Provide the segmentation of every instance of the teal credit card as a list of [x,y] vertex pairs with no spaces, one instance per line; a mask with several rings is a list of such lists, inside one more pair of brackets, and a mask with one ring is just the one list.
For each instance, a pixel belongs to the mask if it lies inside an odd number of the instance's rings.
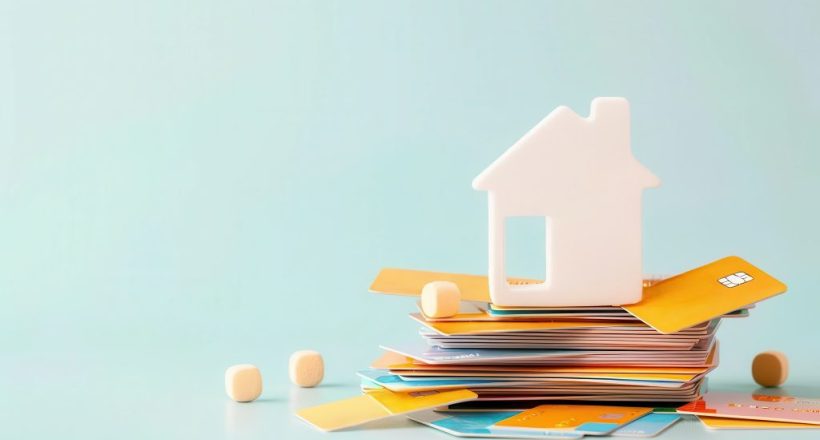
[[522,411],[457,412],[449,413],[441,413],[430,410],[426,410],[408,415],[410,419],[455,436],[463,437],[507,438],[530,439],[582,439],[583,434],[572,432],[533,432],[505,433],[501,435],[493,430],[492,426],[497,422],[516,415]]
[[405,380],[401,376],[392,374],[388,370],[374,369],[358,371],[358,375],[362,378],[364,383],[368,385],[372,383],[395,392],[420,391],[430,390],[453,389],[489,387],[525,385],[532,383],[524,381],[514,381],[494,379],[489,380],[471,379],[436,379],[432,378],[427,380]]
[[676,414],[664,413],[650,413],[620,428],[612,433],[611,436],[628,437],[652,437],[657,435],[665,430],[680,420],[681,416]]

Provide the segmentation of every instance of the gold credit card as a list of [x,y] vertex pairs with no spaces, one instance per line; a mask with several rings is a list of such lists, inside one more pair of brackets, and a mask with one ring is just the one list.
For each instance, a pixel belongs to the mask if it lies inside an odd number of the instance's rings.
[[470,400],[478,397],[475,393],[466,389],[439,391],[395,392],[384,389],[370,390],[364,395],[341,400],[299,410],[295,415],[323,431],[334,431],[397,415]]
[[673,333],[704,322],[787,291],[786,285],[739,257],[730,256],[667,279],[644,289],[642,302],[621,307],[661,333]]
[[[459,288],[463,300],[486,302],[491,302],[487,276],[459,274],[391,268],[386,268],[381,270],[370,287],[370,291],[375,293],[419,296],[425,284],[435,281],[449,281],[455,283]],[[542,282],[537,280],[514,278],[510,278],[509,282],[513,284],[533,284]]]

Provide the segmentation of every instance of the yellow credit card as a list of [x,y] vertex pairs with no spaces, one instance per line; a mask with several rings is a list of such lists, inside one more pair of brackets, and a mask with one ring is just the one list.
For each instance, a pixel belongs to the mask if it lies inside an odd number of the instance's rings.
[[389,351],[385,351],[375,360],[371,363],[370,367],[377,369],[388,369],[395,365],[403,365],[407,364],[412,363],[412,358],[407,357],[403,355],[393,352]]
[[594,435],[606,435],[621,426],[651,412],[652,408],[617,406],[589,405],[568,405],[550,404],[548,405],[541,405],[496,423],[493,428],[556,431],[573,431],[579,433]]
[[[459,288],[462,299],[472,301],[491,302],[487,276],[458,274],[391,268],[386,268],[381,270],[368,290],[375,293],[419,296],[425,284],[435,281],[449,281],[455,283]],[[508,280],[512,284],[536,284],[542,281],[528,279],[512,278]]]
[[644,289],[642,302],[622,307],[648,325],[665,334],[677,332],[763,300],[786,291],[786,285],[739,257],[730,256],[665,280]]
[[409,315],[421,324],[443,335],[465,335],[506,332],[537,331],[582,328],[607,328],[630,327],[646,327],[642,324],[635,322],[580,321],[565,321],[555,320],[533,321],[463,321],[441,322],[430,322],[426,320],[418,313],[413,313]]
[[[416,270],[393,268],[384,268],[378,274],[368,290],[372,293],[419,296],[425,284],[435,281],[449,281],[454,283],[458,286],[463,300],[491,303],[491,300],[487,276]],[[508,278],[508,282],[512,285],[536,284],[544,282],[541,280],[522,278]],[[644,285],[649,285],[656,280],[644,280]],[[501,307],[497,309],[507,309]]]
[[477,394],[467,389],[462,389],[443,391],[434,390],[407,392],[392,392],[386,389],[371,390],[367,394],[378,402],[393,415],[401,414],[470,400],[477,398]]
[[384,389],[369,390],[365,395],[341,400],[307,408],[297,411],[296,415],[321,431],[334,431],[397,415],[471,400],[477,397],[475,393],[466,389],[441,391],[436,390],[397,393]]
[[701,416],[697,416],[700,420],[707,428],[714,429],[820,429],[820,425],[788,422],[781,422],[761,420],[738,419],[717,417]]

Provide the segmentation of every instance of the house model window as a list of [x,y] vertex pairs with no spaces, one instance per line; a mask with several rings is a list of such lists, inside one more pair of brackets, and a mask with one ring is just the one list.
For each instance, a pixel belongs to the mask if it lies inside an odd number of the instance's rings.
[[[660,185],[660,180],[633,157],[630,145],[630,114],[628,100],[621,98],[596,98],[592,103],[589,117],[580,116],[567,107],[558,107],[473,180],[473,188],[488,192],[489,224],[489,279],[492,302],[504,306],[578,306],[631,304],[640,301],[642,293],[642,256],[641,205],[643,189]],[[507,282],[506,266],[504,248],[506,218],[516,216],[542,216],[547,218],[545,283],[513,286]]]

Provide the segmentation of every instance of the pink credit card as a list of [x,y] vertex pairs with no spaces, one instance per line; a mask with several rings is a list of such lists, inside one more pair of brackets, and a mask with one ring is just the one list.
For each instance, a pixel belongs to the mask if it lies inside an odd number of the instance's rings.
[[748,393],[726,392],[711,392],[704,395],[699,399],[677,409],[678,413],[692,414],[702,416],[706,416],[758,420],[820,424],[820,399],[815,399],[787,396],[776,396]]

